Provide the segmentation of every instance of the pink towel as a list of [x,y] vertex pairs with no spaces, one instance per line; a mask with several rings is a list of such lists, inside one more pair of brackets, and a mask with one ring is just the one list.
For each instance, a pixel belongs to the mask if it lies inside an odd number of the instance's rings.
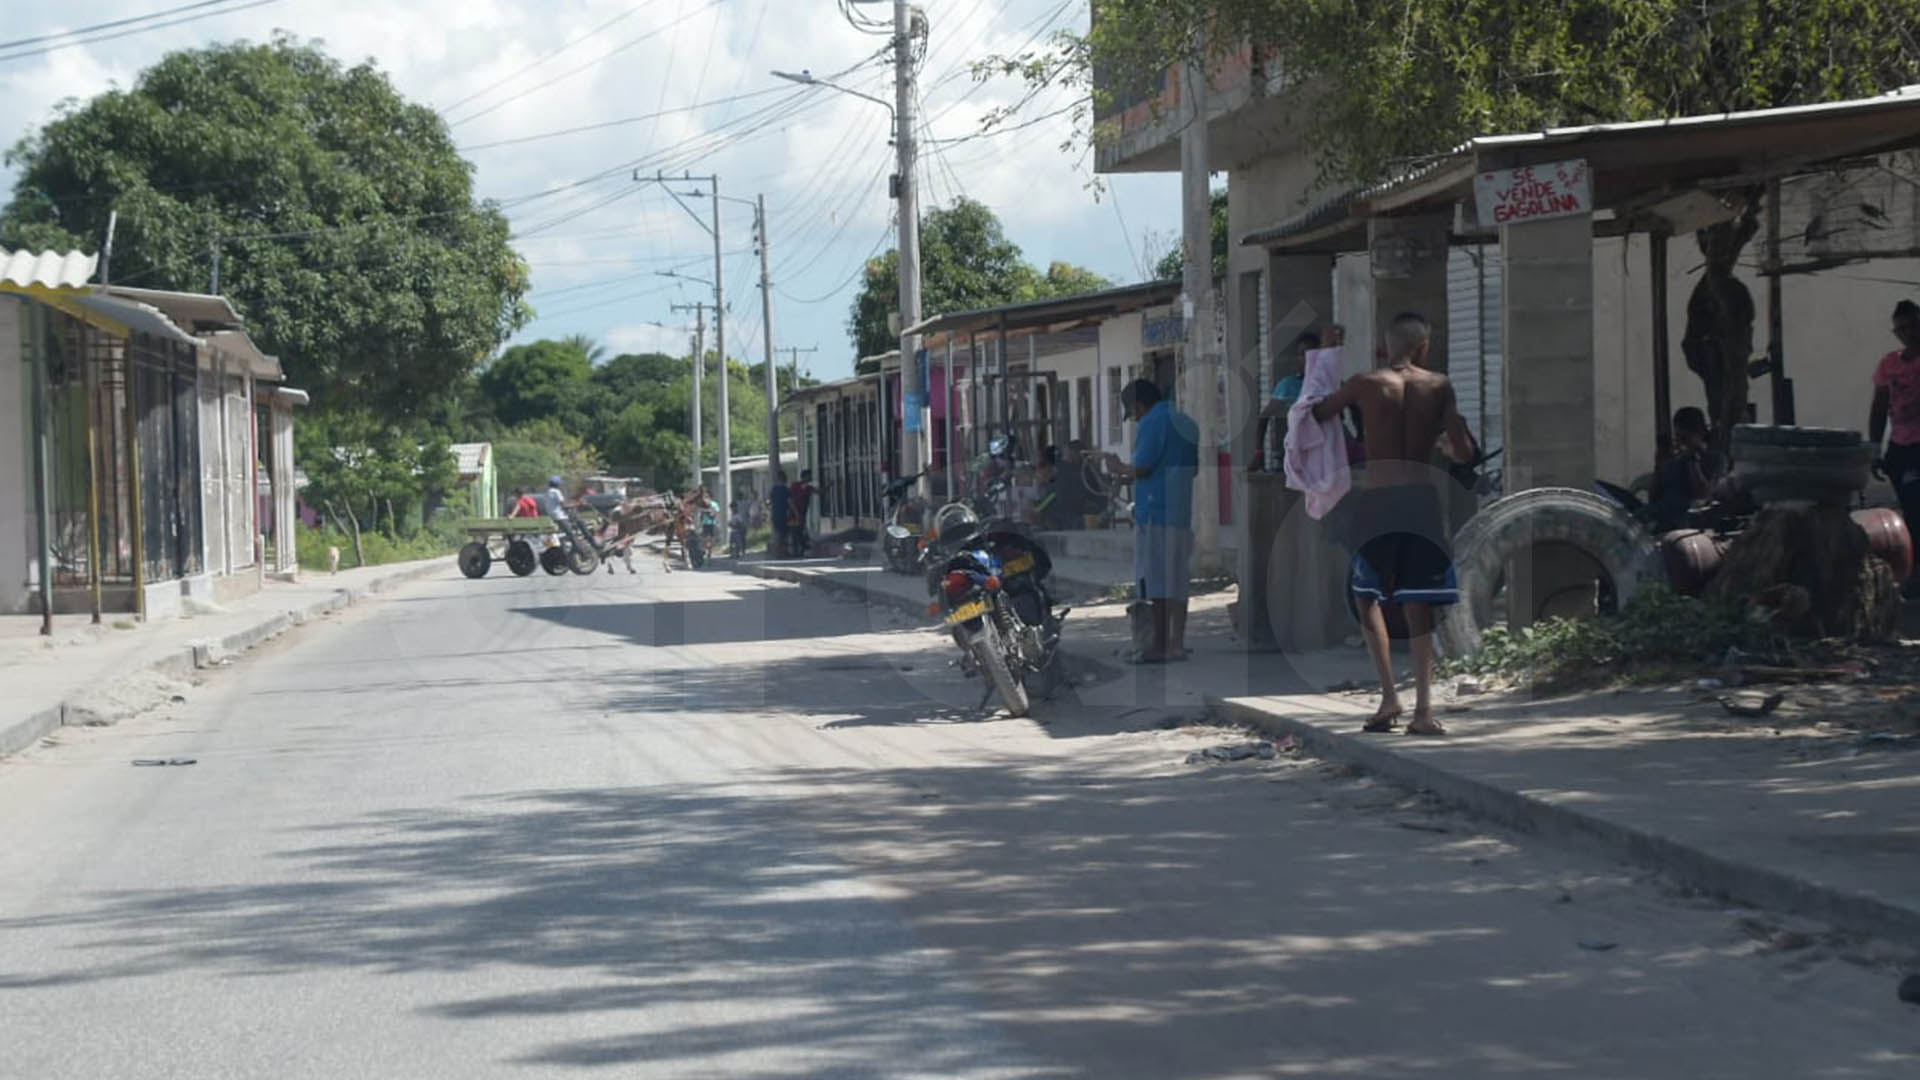
[[1314,520],[1323,519],[1351,488],[1351,473],[1344,430],[1337,418],[1316,422],[1311,413],[1313,405],[1335,393],[1341,382],[1343,367],[1342,348],[1337,347],[1309,351],[1300,395],[1289,411],[1289,426],[1285,440],[1284,469],[1287,486],[1304,493],[1307,511]]

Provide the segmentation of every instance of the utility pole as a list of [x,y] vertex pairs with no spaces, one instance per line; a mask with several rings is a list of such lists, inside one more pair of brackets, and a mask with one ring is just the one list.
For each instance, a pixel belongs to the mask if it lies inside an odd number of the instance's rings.
[[[724,302],[720,204],[720,178],[716,175],[698,177],[686,174],[676,180],[659,174],[650,178],[635,171],[634,181],[658,183],[700,226],[712,235],[714,256],[713,305],[715,320],[716,351],[719,358],[718,420],[719,438],[718,500],[722,506],[732,506],[729,384],[724,329],[726,307]],[[670,185],[676,182],[709,184],[711,188],[712,223],[709,227]],[[687,192],[688,196],[697,197],[699,192]]]
[[[900,475],[912,475],[923,470],[927,391],[917,355],[918,336],[907,332],[921,320],[921,282],[915,171],[913,33],[915,13],[906,0],[894,0],[894,39],[896,76],[897,172],[894,178],[894,193],[898,201],[898,262],[902,376],[902,427]],[[928,494],[924,476],[914,485],[922,498]]]
[[704,316],[707,305],[703,302],[696,302],[692,305],[680,304],[671,304],[671,310],[677,312],[692,310],[696,315],[695,335],[693,339],[692,370],[692,396],[690,424],[693,459],[693,482],[696,487],[702,483],[703,468],[702,451],[702,377],[705,366],[704,357]]
[[718,480],[718,501],[722,507],[731,507],[732,499],[729,385],[730,379],[725,348],[723,282],[719,177],[711,176],[713,225],[711,230],[714,254],[714,302],[716,347],[719,359],[718,422],[720,446]]
[[769,450],[769,475],[770,479],[782,467],[780,450],[778,413],[779,403],[774,355],[772,311],[770,292],[769,259],[769,240],[764,195],[758,195],[756,201],[756,242],[760,263],[760,285],[763,315],[763,344],[765,367],[765,394],[767,401],[766,427]]
[[1183,407],[1197,427],[1198,466],[1192,508],[1197,570],[1216,569],[1221,561],[1219,531],[1219,481],[1216,407],[1221,360],[1215,347],[1207,102],[1206,42],[1202,31],[1195,29],[1191,56],[1185,66],[1184,96],[1190,111],[1181,136],[1184,270],[1183,309],[1185,335],[1179,393]]
[[803,352],[810,353],[816,353],[820,349],[816,346],[804,347],[790,346],[782,350],[790,353],[790,386],[797,389],[799,385],[799,378],[797,362],[798,355]]

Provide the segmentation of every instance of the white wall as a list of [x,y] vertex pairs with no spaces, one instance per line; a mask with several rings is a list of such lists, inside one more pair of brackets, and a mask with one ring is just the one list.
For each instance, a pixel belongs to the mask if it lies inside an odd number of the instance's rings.
[[[1100,419],[1098,449],[1124,455],[1128,449],[1126,424],[1113,422],[1119,411],[1118,397],[1126,382],[1133,377],[1142,357],[1142,337],[1144,318],[1143,313],[1131,313],[1104,321],[1099,328],[1098,364],[1100,372],[1095,388],[1096,411]],[[1117,385],[1107,372],[1115,367],[1121,369]]]
[[31,436],[28,373],[22,361],[21,336],[24,299],[0,296],[0,613],[25,612],[31,595],[27,585],[30,555],[34,545],[29,443]]

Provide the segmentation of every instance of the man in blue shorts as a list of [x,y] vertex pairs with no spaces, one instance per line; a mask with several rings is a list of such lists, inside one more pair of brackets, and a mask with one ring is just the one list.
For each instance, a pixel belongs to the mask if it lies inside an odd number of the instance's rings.
[[1432,331],[1423,316],[1407,312],[1396,317],[1388,328],[1386,366],[1349,379],[1338,391],[1312,406],[1315,420],[1330,420],[1351,406],[1361,412],[1367,464],[1355,472],[1353,489],[1346,498],[1350,534],[1357,552],[1351,564],[1349,586],[1382,687],[1382,705],[1362,729],[1373,733],[1393,730],[1403,712],[1393,674],[1384,607],[1399,606],[1406,616],[1415,668],[1416,704],[1407,734],[1445,735],[1431,708],[1433,608],[1458,602],[1458,591],[1438,483],[1447,475],[1432,465],[1433,452],[1443,443],[1450,459],[1464,463],[1473,457],[1473,439],[1458,411],[1454,390],[1445,375],[1423,369]]

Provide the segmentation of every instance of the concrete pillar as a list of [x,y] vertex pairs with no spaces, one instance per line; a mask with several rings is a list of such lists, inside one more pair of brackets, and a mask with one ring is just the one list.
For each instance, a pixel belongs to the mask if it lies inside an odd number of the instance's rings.
[[[1239,517],[1243,541],[1237,553],[1237,579],[1241,584],[1243,639],[1251,648],[1315,649],[1338,642],[1344,624],[1338,605],[1341,580],[1333,553],[1337,540],[1321,525],[1307,518],[1297,494],[1287,491],[1277,472],[1250,479],[1241,467],[1235,467],[1235,506],[1247,508]],[[1301,333],[1320,331],[1333,320],[1333,261],[1327,255],[1279,255],[1266,259],[1267,347],[1275,362],[1268,385],[1255,381],[1244,412],[1236,410],[1235,466],[1251,461],[1259,411],[1271,397],[1273,380],[1301,373],[1300,352],[1295,344]],[[1248,348],[1236,351],[1236,370],[1246,375],[1259,371],[1259,357],[1256,351],[1258,294],[1246,296],[1242,307],[1255,309]],[[1284,418],[1273,421],[1284,433]]]
[[[1502,227],[1505,466],[1506,491],[1549,486],[1589,489],[1596,474],[1592,222],[1588,214]],[[1592,577],[1592,568],[1577,554],[1549,547],[1517,560],[1508,569],[1509,622],[1516,627],[1528,626],[1543,601],[1563,595]]]
[[1503,287],[1504,409],[1507,491],[1540,486],[1590,487],[1595,474],[1593,272],[1591,218],[1589,214],[1502,227],[1501,232]]
[[1382,217],[1369,220],[1369,248],[1372,283],[1372,328],[1375,341],[1385,341],[1385,326],[1401,312],[1415,312],[1427,318],[1433,330],[1426,367],[1442,373],[1448,372],[1447,251],[1452,219],[1450,212],[1406,217]]
[[30,598],[27,581],[35,509],[28,465],[28,437],[32,416],[26,390],[27,382],[22,362],[22,308],[31,301],[13,296],[0,296],[0,615],[26,612]]

